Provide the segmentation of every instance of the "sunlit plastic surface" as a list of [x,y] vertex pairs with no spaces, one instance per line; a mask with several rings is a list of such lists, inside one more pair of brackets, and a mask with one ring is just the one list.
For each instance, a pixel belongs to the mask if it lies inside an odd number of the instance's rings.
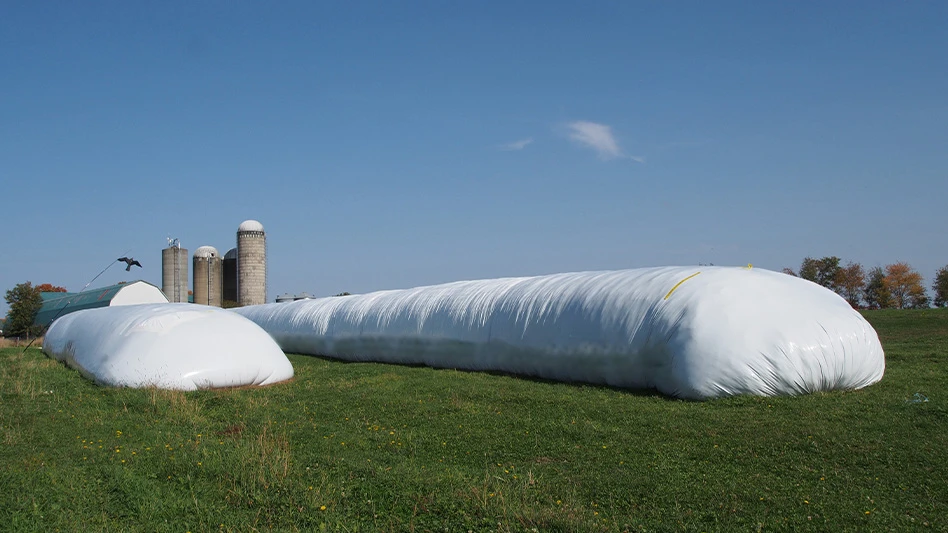
[[808,281],[767,270],[741,267],[665,267],[617,271],[571,273],[536,277],[467,281],[412,289],[254,306],[234,310],[266,329],[286,353],[315,354],[347,360],[429,365],[433,367],[507,372],[556,380],[584,382],[636,389],[656,389],[665,394],[688,399],[706,399],[744,394],[772,396],[864,387],[880,380],[884,371],[884,354],[876,333],[866,320],[835,293]]
[[44,339],[43,349],[49,356],[63,361],[97,383],[110,386],[143,387],[184,390],[252,385],[266,385],[293,378],[293,368],[284,354],[268,334],[252,322],[240,316],[218,308],[191,304],[171,303],[108,307],[79,311],[62,317],[53,322]]

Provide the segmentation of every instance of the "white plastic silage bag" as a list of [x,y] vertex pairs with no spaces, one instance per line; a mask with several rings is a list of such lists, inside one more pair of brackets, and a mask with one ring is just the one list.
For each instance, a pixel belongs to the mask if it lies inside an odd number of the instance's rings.
[[876,331],[837,294],[809,281],[762,269],[719,267],[665,267],[616,271],[572,273],[522,278],[466,281],[419,288],[246,307],[234,310],[264,328],[287,353],[322,355],[348,360],[428,365],[432,367],[500,371],[565,381],[576,381],[639,389],[653,388],[665,394],[688,399],[708,399],[743,394],[773,396],[865,387],[882,379],[885,358]]
[[269,335],[252,322],[240,316],[218,308],[184,303],[169,303],[105,307],[74,312],[63,316],[54,321],[45,336],[43,347],[45,353],[79,370],[84,375],[102,385],[188,390],[249,385],[267,385],[293,378],[293,366]]

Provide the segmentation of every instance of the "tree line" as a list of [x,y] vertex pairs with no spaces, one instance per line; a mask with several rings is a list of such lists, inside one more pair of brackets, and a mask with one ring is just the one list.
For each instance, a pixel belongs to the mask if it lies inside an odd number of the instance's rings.
[[857,309],[909,309],[928,308],[932,304],[938,307],[948,307],[948,265],[938,270],[932,286],[935,299],[930,299],[923,283],[923,276],[906,262],[898,262],[882,267],[877,266],[867,270],[859,263],[849,262],[845,265],[841,265],[841,259],[835,256],[817,258],[805,257],[797,271],[787,267],[782,270],[786,274],[803,278],[823,286],[837,293],[849,302],[851,306]]

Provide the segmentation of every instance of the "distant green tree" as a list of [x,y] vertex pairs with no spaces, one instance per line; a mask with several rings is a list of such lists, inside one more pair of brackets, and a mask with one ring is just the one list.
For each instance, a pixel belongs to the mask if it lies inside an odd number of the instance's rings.
[[41,292],[28,281],[17,285],[12,289],[6,291],[5,300],[10,307],[6,319],[4,333],[6,337],[37,335],[41,332],[41,328],[33,325],[35,317],[42,304]]
[[838,274],[841,269],[840,264],[840,258],[833,256],[829,256],[818,259],[808,257],[803,260],[799,272],[799,277],[813,282],[835,291],[837,287]]
[[348,296],[352,294],[348,292],[343,292],[338,294],[332,295],[335,297]]
[[867,308],[872,309],[883,309],[892,307],[893,303],[891,294],[885,282],[886,272],[879,266],[873,268],[868,272],[867,281],[864,289],[863,298]]
[[817,282],[821,285],[835,291],[838,287],[839,274],[842,269],[840,265],[840,258],[833,256],[831,257],[824,257],[819,260]]
[[799,272],[799,277],[811,281],[816,282],[817,276],[818,264],[817,260],[807,256],[802,262],[798,272]]
[[935,295],[933,304],[937,307],[948,307],[948,266],[945,266],[937,271],[935,279],[932,288]]

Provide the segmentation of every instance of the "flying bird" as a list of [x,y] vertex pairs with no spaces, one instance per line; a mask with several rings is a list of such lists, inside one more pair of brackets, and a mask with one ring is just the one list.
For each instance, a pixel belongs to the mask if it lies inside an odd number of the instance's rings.
[[141,268],[143,266],[138,261],[133,258],[127,257],[122,257],[116,260],[127,264],[126,271],[130,271],[132,266],[137,266]]

